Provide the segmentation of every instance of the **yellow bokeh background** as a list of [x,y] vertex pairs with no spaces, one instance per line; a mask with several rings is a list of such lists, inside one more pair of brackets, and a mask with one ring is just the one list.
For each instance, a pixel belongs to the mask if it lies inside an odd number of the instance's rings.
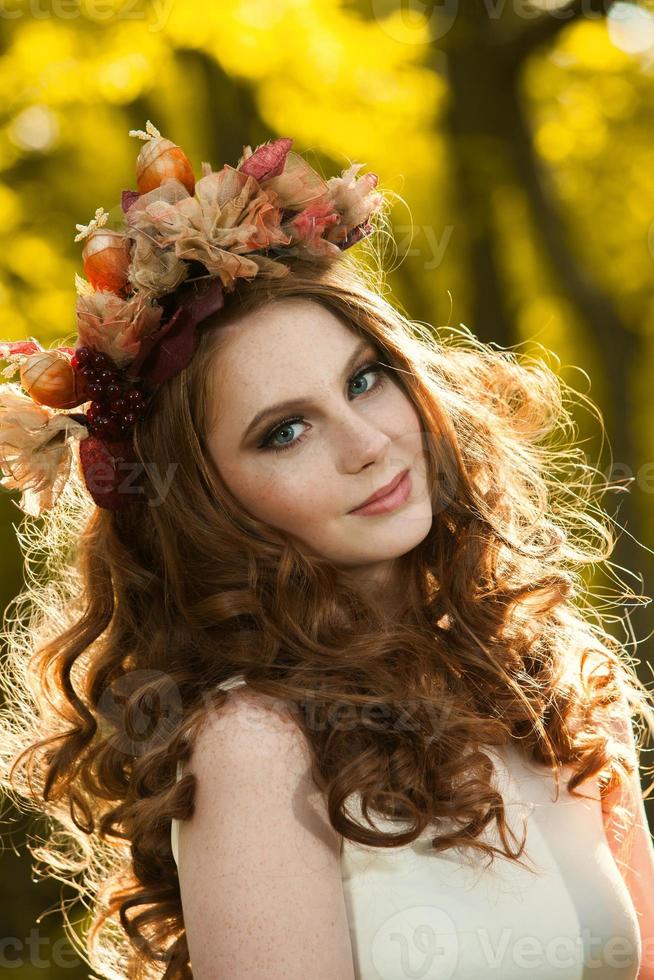
[[[408,315],[438,327],[463,324],[483,340],[538,354],[538,345],[555,353],[566,381],[587,392],[601,407],[618,462],[643,475],[654,458],[654,302],[654,178],[652,137],[654,108],[654,18],[643,4],[618,4],[607,14],[555,18],[563,4],[533,4],[532,17],[521,16],[519,5],[495,5],[492,19],[480,4],[461,5],[448,23],[445,5],[408,5],[385,0],[224,0],[212,5],[199,0],[48,2],[6,0],[0,16],[0,340],[35,337],[46,346],[75,339],[75,273],[82,274],[81,243],[75,243],[76,223],[88,223],[97,207],[116,208],[123,189],[136,187],[134,164],[142,143],[127,134],[148,120],[186,151],[198,176],[202,161],[235,165],[243,147],[284,135],[328,176],[358,161],[379,175],[380,186],[397,196],[391,214],[395,251],[389,253],[389,284]],[[619,554],[653,589],[654,489],[641,478],[619,507],[628,530]],[[5,493],[0,496],[3,608],[20,588],[21,566],[13,526],[21,517]],[[21,924],[9,924],[19,935],[43,906],[40,894],[24,889]],[[44,974],[27,961],[12,974],[23,979]],[[4,897],[9,901],[12,872],[8,855]],[[87,975],[81,968],[58,971],[71,980]],[[631,535],[647,545],[636,549]]]

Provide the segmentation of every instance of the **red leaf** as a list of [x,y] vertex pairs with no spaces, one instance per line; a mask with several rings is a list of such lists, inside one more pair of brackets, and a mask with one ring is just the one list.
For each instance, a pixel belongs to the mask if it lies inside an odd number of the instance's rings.
[[343,251],[349,248],[372,233],[373,227],[370,223],[365,222],[350,230],[345,240],[337,244],[339,248]]
[[138,191],[133,191],[129,189],[121,191],[121,208],[125,214],[140,195]]
[[131,440],[105,442],[94,435],[90,435],[79,441],[80,463],[86,487],[97,505],[104,508],[115,510],[135,501],[139,495],[143,493],[143,489],[138,487],[134,478],[134,466],[138,463]]
[[8,355],[19,354],[32,354],[40,352],[41,348],[37,344],[32,341],[18,341],[14,342],[4,342],[0,343],[0,357],[4,358]]
[[176,292],[177,308],[174,314],[153,334],[143,339],[138,355],[130,365],[127,372],[130,377],[138,376],[152,384],[159,384],[179,373],[191,360],[197,345],[196,326],[223,306],[224,294],[221,280],[217,277],[207,277],[183,284]]
[[142,339],[137,357],[131,362],[126,372],[127,376],[131,378],[138,377],[145,377],[147,373],[147,367],[144,371],[143,366],[151,354],[161,342],[164,337],[170,332],[181,315],[182,311],[180,306],[171,317],[161,325],[157,331]]
[[284,168],[287,155],[294,141],[289,138],[280,138],[271,142],[263,144],[256,149],[253,153],[238,169],[242,172],[255,178],[259,183],[281,174]]

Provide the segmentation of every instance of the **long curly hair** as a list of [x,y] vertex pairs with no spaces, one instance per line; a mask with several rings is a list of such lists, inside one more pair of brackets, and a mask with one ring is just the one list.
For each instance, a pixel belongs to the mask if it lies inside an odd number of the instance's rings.
[[[252,688],[288,703],[311,746],[314,779],[325,795],[331,824],[339,834],[361,844],[392,848],[413,841],[429,826],[435,850],[466,846],[519,861],[525,842],[512,848],[501,795],[492,783],[493,765],[484,748],[518,738],[531,758],[556,773],[569,764],[568,792],[595,778],[605,799],[633,773],[633,760],[615,733],[616,718],[641,718],[654,733],[652,695],[639,679],[626,646],[608,632],[592,591],[590,576],[608,568],[615,541],[612,520],[600,502],[610,486],[584,457],[572,408],[586,407],[603,423],[595,403],[565,384],[546,360],[483,344],[463,326],[438,330],[410,318],[386,298],[382,281],[347,256],[327,268],[294,261],[289,277],[240,282],[221,310],[201,325],[197,352],[187,369],[161,386],[134,433],[140,470],[133,504],[116,512],[95,508],[76,471],[52,511],[17,528],[28,574],[26,586],[5,614],[0,729],[2,786],[18,806],[45,816],[50,832],[32,852],[50,874],[73,887],[90,914],[84,941],[65,923],[74,946],[100,976],[112,978],[192,978],[177,872],[170,841],[171,820],[192,816],[196,778],[189,772],[176,782],[176,763],[189,759],[200,725],[227,697],[219,683],[240,672]],[[262,304],[294,295],[325,305],[382,350],[385,363],[421,415],[433,519],[426,539],[402,558],[405,605],[390,619],[371,597],[354,593],[327,559],[303,554],[298,542],[247,514],[222,483],[207,449],[214,357],[222,323]],[[382,831],[366,818],[375,811],[400,822],[398,834]],[[334,726],[334,704],[356,712],[357,725]],[[495,819],[503,850],[477,838]],[[354,819],[346,803],[357,793],[365,819]],[[644,599],[625,588],[614,603]]]

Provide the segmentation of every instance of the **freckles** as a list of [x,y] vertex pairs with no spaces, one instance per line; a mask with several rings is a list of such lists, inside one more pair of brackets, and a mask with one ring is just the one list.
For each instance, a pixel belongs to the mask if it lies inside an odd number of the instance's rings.
[[281,519],[291,523],[295,526],[307,526],[309,522],[314,522],[319,515],[325,511],[326,505],[319,488],[299,477],[288,479],[271,481],[268,490],[271,508],[273,508]]
[[279,475],[272,472],[258,472],[248,476],[249,494],[254,500],[259,511],[268,518],[278,520],[293,516],[298,495],[298,489],[293,482],[286,479],[280,479]]
[[250,501],[267,508],[275,506],[276,494],[273,486],[271,487],[270,481],[252,474],[247,474],[241,484],[241,491]]

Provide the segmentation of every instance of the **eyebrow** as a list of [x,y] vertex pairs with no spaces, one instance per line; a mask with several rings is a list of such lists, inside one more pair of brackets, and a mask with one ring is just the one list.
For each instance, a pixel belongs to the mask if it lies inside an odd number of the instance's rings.
[[[242,445],[251,433],[263,421],[271,417],[290,410],[297,410],[314,406],[315,404],[311,398],[301,396],[283,401],[267,407],[256,413],[244,431],[241,442]],[[365,338],[356,347],[348,359],[341,376],[341,381],[347,376],[362,353],[369,348],[373,348],[372,342]]]

